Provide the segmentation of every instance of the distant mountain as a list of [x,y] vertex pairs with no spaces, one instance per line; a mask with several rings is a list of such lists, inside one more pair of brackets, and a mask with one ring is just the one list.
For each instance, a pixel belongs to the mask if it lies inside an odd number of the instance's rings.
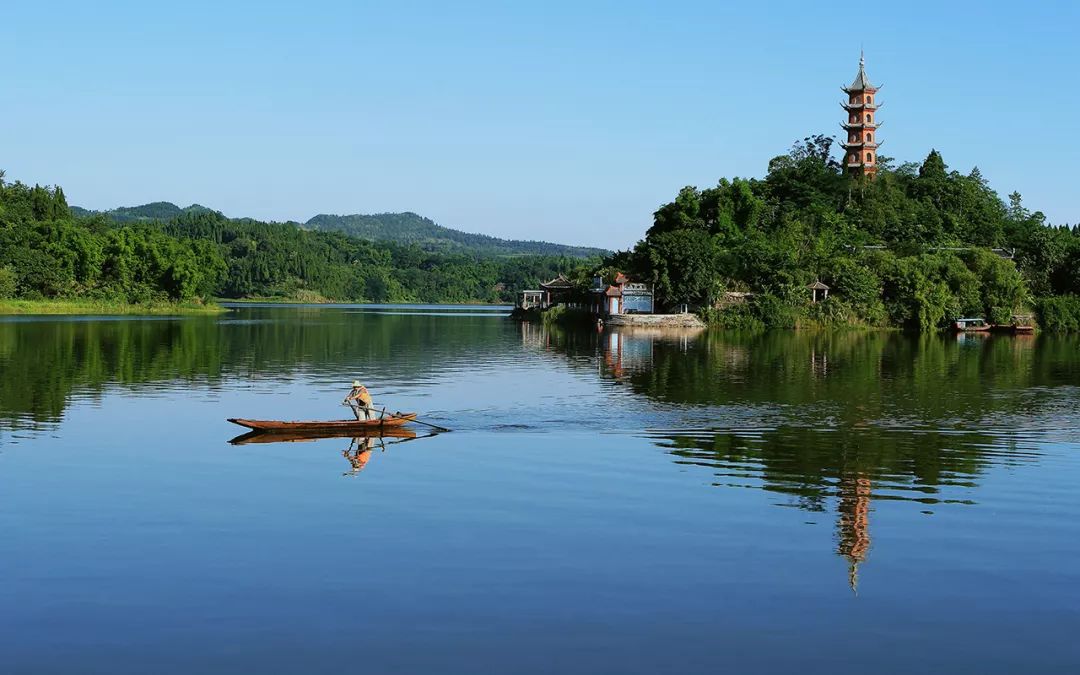
[[85,216],[101,214],[116,222],[121,223],[156,221],[168,221],[184,213],[207,211],[212,211],[207,207],[195,204],[182,208],[170,202],[155,202],[133,207],[120,207],[106,211],[94,211],[75,206],[71,206],[72,213],[77,216]]
[[[440,226],[430,219],[411,212],[365,215],[317,215],[301,226],[305,229],[337,232],[372,241],[385,241],[408,245],[415,244],[427,250],[446,252],[472,252],[496,256],[519,255],[560,255],[578,258],[605,255],[610,252],[597,248],[573,246],[537,241],[509,240],[485,235],[469,233]],[[184,213],[212,210],[197,204],[182,208],[170,202],[154,202],[134,207],[120,207],[105,211],[95,211],[73,206],[70,210],[77,216],[103,215],[118,223],[169,221]]]
[[486,235],[469,233],[441,226],[430,219],[411,212],[364,215],[334,215],[320,214],[307,221],[305,227],[309,229],[340,232],[359,238],[377,241],[389,241],[406,244],[416,244],[426,249],[447,251],[468,250],[495,255],[516,255],[529,254],[562,255],[573,257],[586,257],[610,253],[602,249],[564,245],[538,241],[508,240]]

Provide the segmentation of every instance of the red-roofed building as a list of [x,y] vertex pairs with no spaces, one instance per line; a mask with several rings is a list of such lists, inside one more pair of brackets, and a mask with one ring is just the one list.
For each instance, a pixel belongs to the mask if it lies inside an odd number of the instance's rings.
[[591,291],[593,298],[591,306],[593,313],[603,316],[608,316],[626,314],[651,314],[654,310],[653,293],[648,284],[631,282],[627,276],[621,272],[616,275],[614,284],[605,284],[601,276],[595,277]]

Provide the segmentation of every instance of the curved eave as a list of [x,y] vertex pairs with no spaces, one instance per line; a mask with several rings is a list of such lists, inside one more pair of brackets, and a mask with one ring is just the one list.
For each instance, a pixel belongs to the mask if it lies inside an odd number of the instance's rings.
[[862,122],[858,122],[854,123],[850,122],[842,122],[838,124],[847,131],[856,130],[874,130],[883,125],[883,122],[874,122],[870,123]]

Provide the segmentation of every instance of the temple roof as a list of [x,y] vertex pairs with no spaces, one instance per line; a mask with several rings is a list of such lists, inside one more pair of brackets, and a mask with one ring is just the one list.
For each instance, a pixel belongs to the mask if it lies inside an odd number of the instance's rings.
[[568,289],[573,287],[573,283],[560,273],[557,277],[545,283],[540,284],[541,287],[547,289]]
[[870,82],[865,71],[865,61],[864,56],[860,54],[859,70],[855,79],[851,85],[844,90],[847,91],[858,91],[875,88]]
[[813,290],[828,290],[831,288],[818,280],[813,283],[808,285],[807,288]]

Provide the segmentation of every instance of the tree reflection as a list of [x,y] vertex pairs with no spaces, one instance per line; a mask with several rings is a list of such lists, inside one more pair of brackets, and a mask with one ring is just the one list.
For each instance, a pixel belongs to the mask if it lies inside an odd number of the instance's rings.
[[541,337],[549,350],[563,353],[575,364],[591,353],[601,376],[626,383],[637,394],[678,408],[686,419],[683,428],[649,433],[680,464],[711,472],[713,486],[760,489],[784,497],[779,504],[816,512],[834,512],[836,520],[836,553],[847,561],[851,588],[857,589],[859,566],[870,556],[872,503],[891,500],[923,505],[972,504],[979,481],[991,466],[1034,461],[1038,435],[1076,432],[1071,412],[1079,402],[1075,385],[1080,379],[1080,343],[1075,338],[1041,337],[1035,339],[911,336],[895,332],[772,332],[751,335],[711,332],[696,335],[611,330],[599,336],[550,329]]
[[387,375],[397,379],[422,378],[441,368],[469,363],[498,350],[511,326],[496,318],[478,317],[453,318],[387,314],[373,315],[341,310],[244,309],[243,319],[204,317],[177,319],[56,319],[0,321],[0,428],[33,428],[59,422],[72,395],[98,396],[109,386],[137,387],[177,381],[215,386],[229,377],[247,378],[264,372],[279,377],[313,369],[328,373],[351,373],[361,368],[372,379]]

